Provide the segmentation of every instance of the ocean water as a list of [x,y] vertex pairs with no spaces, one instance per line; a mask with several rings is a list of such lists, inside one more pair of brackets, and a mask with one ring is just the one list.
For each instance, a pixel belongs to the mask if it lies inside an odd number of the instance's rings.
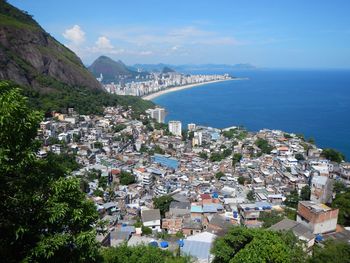
[[[248,77],[248,80],[236,80],[210,84],[166,94],[158,97],[153,100],[156,104],[166,107],[168,114],[166,120],[180,120],[186,125],[192,122],[197,124],[220,128],[236,125],[242,125],[252,131],[257,131],[264,128],[279,129],[287,132],[302,133],[306,138],[313,137],[319,147],[325,148],[327,147],[334,148],[342,152],[350,159],[350,71],[346,70],[257,70],[253,71],[227,72],[232,75],[240,77]],[[202,72],[206,73],[221,73],[219,72]]]

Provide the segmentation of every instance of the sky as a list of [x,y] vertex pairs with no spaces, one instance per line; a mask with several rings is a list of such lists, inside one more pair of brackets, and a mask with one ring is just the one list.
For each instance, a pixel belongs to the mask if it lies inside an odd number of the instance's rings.
[[346,0],[202,0],[178,0],[174,1],[138,0],[134,1],[106,0],[37,0],[33,1],[15,0],[8,0],[8,2],[32,15],[46,31],[79,55],[83,62],[88,65],[100,55],[106,55],[116,60],[120,59],[127,64],[144,63],[193,64],[227,64],[250,63],[258,67],[273,68],[350,68],[350,1]]

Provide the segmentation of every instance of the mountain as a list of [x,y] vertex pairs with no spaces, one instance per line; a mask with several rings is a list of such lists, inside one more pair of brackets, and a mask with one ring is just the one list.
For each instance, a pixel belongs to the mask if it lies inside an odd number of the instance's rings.
[[176,71],[174,70],[169,67],[165,66],[162,70],[163,75],[164,74],[169,73],[173,73]]
[[147,72],[138,72],[131,67],[126,66],[121,60],[116,61],[106,56],[101,56],[95,60],[88,68],[91,73],[97,78],[102,74],[103,78],[102,82],[104,83],[117,82],[121,80],[126,80],[144,76],[148,74]]
[[54,111],[66,112],[68,107],[72,107],[81,114],[102,114],[105,106],[121,106],[126,107],[131,106],[135,112],[142,112],[148,108],[153,107],[153,103],[149,101],[145,101],[138,97],[113,95],[105,92],[100,84],[90,72],[85,67],[78,56],[47,33],[31,16],[2,0],[0,0],[0,81],[11,81],[11,87],[17,87],[21,89],[23,94],[27,97],[32,107],[40,110],[49,115]]
[[14,7],[3,0],[0,0],[0,78],[13,81],[19,84],[47,92],[49,90],[47,82],[58,81],[71,86],[82,86],[91,89],[101,89],[100,85],[92,75],[88,71],[77,56],[73,52],[49,35],[30,15]]

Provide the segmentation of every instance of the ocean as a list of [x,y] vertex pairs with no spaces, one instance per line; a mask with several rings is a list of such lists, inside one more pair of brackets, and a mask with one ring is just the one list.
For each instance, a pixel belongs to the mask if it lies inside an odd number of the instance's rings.
[[264,128],[281,130],[292,133],[302,133],[307,138],[313,137],[320,148],[333,148],[339,150],[347,156],[347,160],[350,160],[350,70],[247,70],[232,72],[200,72],[204,73],[228,73],[234,76],[250,78],[246,80],[238,80],[214,83],[170,93],[157,97],[152,101],[166,108],[168,113],[165,120],[180,120],[185,125],[192,123],[219,128],[242,125],[251,131],[257,131]]

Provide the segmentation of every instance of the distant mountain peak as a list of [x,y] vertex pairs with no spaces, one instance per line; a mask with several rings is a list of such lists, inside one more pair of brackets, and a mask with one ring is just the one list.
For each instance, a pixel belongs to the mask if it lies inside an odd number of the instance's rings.
[[172,73],[176,71],[167,66],[164,66],[162,70],[162,71],[163,74],[168,73]]

